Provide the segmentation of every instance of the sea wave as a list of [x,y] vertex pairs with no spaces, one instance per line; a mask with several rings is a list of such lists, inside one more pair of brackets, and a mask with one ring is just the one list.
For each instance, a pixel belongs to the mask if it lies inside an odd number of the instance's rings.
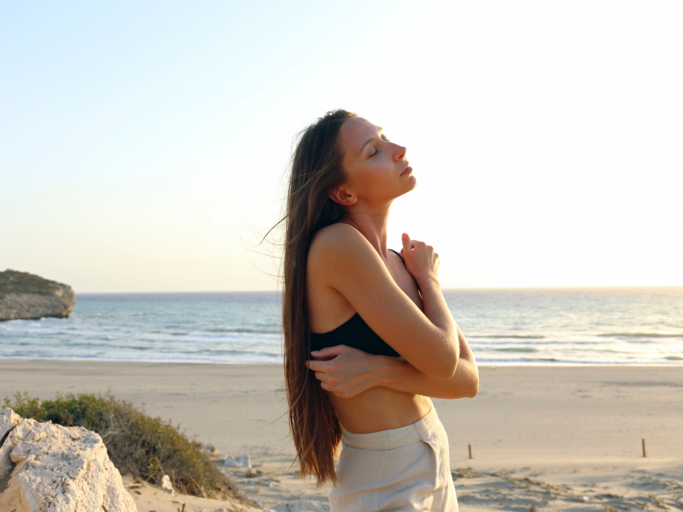
[[264,329],[240,327],[241,328],[223,328],[211,329],[206,332],[193,332],[183,331],[171,332],[170,335],[175,336],[186,336],[190,335],[197,336],[205,336],[209,337],[213,336],[218,337],[224,334],[282,334],[282,329]]
[[584,360],[574,359],[546,358],[530,358],[526,357],[514,358],[503,358],[477,357],[477,363],[480,365],[490,365],[494,366],[499,364],[503,365],[508,364],[533,364],[544,365],[549,363],[561,365],[629,365],[634,364],[641,365],[643,364],[657,366],[681,366],[673,362],[661,361],[649,361],[645,363],[638,361],[631,362],[616,360],[610,360],[588,359]]
[[596,334],[596,336],[601,337],[631,338],[683,338],[683,333],[673,333],[651,332],[621,332],[617,333],[604,333]]
[[[537,341],[529,340],[525,342],[528,345],[548,346],[555,345],[599,345],[603,342],[596,340],[586,340],[567,339],[563,340],[557,340]],[[476,346],[494,346],[512,344],[518,344],[520,340],[514,340],[507,342],[501,339],[496,339],[493,341],[485,341],[481,340],[471,341],[471,345]]]
[[490,335],[473,335],[467,336],[467,338],[482,339],[542,339],[546,337],[542,335],[530,335],[508,334],[492,334]]
[[275,328],[258,328],[240,327],[235,328],[217,328],[208,330],[211,333],[232,333],[247,334],[251,333],[262,334],[281,334],[283,329]]
[[493,349],[500,352],[518,352],[527,353],[538,352],[538,349],[530,347],[501,347],[503,348],[499,348]]

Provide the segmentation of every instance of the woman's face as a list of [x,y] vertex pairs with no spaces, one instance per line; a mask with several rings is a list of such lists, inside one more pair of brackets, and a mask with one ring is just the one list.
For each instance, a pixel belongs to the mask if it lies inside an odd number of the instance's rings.
[[[406,157],[406,148],[392,142],[382,133],[382,128],[374,125],[365,119],[358,117],[353,117],[345,120],[340,129],[338,142],[344,158],[342,164],[347,176],[345,184],[332,194],[339,194],[341,188],[346,195],[357,197],[349,204],[355,204],[358,200],[370,203],[379,203],[388,202],[413,189],[417,185]],[[343,196],[338,195],[334,200],[342,203]]]

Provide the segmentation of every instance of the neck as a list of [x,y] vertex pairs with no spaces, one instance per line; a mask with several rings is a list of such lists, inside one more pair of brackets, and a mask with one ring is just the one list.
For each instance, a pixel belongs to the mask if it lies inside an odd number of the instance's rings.
[[358,205],[348,209],[341,221],[352,226],[362,233],[379,254],[384,258],[388,258],[387,237],[387,224],[391,203],[386,204],[375,208],[362,207]]

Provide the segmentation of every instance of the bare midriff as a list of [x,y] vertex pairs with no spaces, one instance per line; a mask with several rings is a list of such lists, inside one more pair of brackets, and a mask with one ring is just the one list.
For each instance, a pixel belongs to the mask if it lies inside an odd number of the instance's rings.
[[412,424],[424,417],[432,409],[432,403],[429,397],[395,391],[387,388],[373,387],[351,398],[341,398],[328,392],[331,402],[343,427],[350,432],[357,433],[368,433],[397,428]]

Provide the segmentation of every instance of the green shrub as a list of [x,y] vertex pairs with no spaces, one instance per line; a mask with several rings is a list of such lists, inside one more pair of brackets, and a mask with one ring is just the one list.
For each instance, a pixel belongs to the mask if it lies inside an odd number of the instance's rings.
[[160,483],[164,474],[169,475],[176,490],[185,494],[221,498],[231,497],[240,499],[234,483],[230,477],[223,474],[196,441],[192,441],[177,427],[160,419],[148,416],[128,402],[119,400],[108,394],[104,396],[88,394],[58,396],[53,400],[42,400],[30,397],[26,394],[16,393],[13,401],[6,397],[2,406],[11,408],[20,416],[67,426],[81,426],[100,435],[105,443],[110,458],[121,473],[130,473],[152,483]]

